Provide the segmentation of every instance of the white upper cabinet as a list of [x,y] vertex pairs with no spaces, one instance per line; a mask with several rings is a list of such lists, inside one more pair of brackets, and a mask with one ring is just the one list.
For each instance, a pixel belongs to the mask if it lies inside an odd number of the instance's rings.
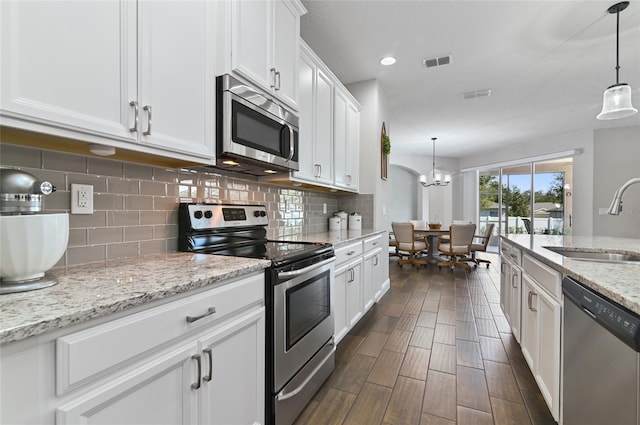
[[138,102],[138,135],[142,144],[212,158],[215,135],[214,104],[215,95],[214,62],[215,46],[212,31],[213,21],[213,4],[206,1],[143,1],[139,3],[138,30],[139,89],[137,100],[134,95],[128,100]]
[[299,81],[300,87],[299,158],[299,171],[293,172],[293,179],[330,186],[333,184],[333,136],[332,132],[333,124],[333,83],[326,73],[319,69],[315,61],[307,51],[303,50],[301,54]]
[[200,1],[72,1],[64,2],[2,1],[2,44],[1,111],[4,125],[187,160],[210,161],[214,154],[215,39],[211,29],[214,25],[214,7],[212,2]]
[[300,16],[307,11],[298,0],[278,0],[274,1],[230,1],[228,18],[231,23],[231,46],[229,52],[231,71],[251,80],[293,108],[297,110],[298,92],[298,58],[299,52]]
[[360,107],[348,92],[336,86],[334,102],[334,168],[335,178],[334,182],[336,187],[357,192],[358,188],[359,160],[359,145]]
[[99,2],[72,1],[66,2],[25,1],[1,1],[1,74],[0,105],[3,124],[28,129],[40,129],[47,125],[62,125],[68,128],[133,141],[137,137],[129,131],[129,100],[136,99],[136,5],[132,2],[105,1]]

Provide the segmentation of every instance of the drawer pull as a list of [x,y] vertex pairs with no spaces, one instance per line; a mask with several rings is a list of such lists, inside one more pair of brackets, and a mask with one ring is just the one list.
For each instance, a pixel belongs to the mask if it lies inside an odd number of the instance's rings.
[[355,252],[356,251],[351,251],[347,253],[347,256],[350,256],[354,254]]
[[196,383],[192,383],[191,385],[191,389],[198,390],[201,386],[200,380],[202,368],[201,367],[201,356],[199,355],[193,355],[191,358],[197,361],[197,378]]
[[372,245],[375,246],[379,243],[376,241],[377,242],[373,242]]
[[211,347],[203,350],[203,352],[207,354],[208,358],[208,375],[207,375],[203,377],[203,381],[208,382],[212,380],[212,351]]
[[192,323],[205,317],[213,314],[217,312],[215,307],[209,307],[206,313],[201,314],[203,315],[195,316],[186,316],[186,320],[188,323]]

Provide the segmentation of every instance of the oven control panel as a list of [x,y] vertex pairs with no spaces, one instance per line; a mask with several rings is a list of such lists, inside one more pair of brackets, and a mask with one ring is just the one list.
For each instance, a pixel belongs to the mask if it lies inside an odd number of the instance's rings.
[[208,204],[184,204],[179,207],[185,209],[190,223],[190,227],[195,230],[201,230],[234,227],[259,226],[264,226],[268,225],[268,217],[265,205],[230,205]]

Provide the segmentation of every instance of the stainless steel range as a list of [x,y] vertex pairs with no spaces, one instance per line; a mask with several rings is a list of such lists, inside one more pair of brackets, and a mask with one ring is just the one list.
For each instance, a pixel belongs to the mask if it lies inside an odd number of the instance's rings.
[[268,220],[266,207],[261,205],[179,204],[179,250],[183,251],[266,259],[273,263],[266,271],[265,303],[267,312],[266,323],[266,423],[274,425],[288,425],[292,423],[334,369],[335,363],[334,325],[331,302],[331,288],[333,284],[335,256],[331,245],[327,244],[269,240],[265,237]]

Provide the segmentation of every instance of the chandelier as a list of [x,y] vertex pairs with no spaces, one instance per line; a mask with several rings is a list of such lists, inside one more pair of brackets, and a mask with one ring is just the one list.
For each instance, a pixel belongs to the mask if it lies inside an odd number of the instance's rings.
[[433,144],[432,167],[432,179],[431,184],[427,182],[427,175],[420,175],[419,180],[421,184],[425,187],[434,186],[445,186],[449,184],[451,180],[451,175],[444,175],[444,181],[441,173],[436,173],[435,158],[435,143],[437,138],[431,138]]
[[616,84],[609,86],[605,91],[603,97],[603,107],[601,112],[597,115],[597,119],[602,120],[618,119],[630,116],[638,112],[632,105],[631,100],[631,87],[625,83],[619,83],[619,13],[627,8],[630,2],[624,1],[607,8],[610,15],[615,13],[617,18],[616,37]]

